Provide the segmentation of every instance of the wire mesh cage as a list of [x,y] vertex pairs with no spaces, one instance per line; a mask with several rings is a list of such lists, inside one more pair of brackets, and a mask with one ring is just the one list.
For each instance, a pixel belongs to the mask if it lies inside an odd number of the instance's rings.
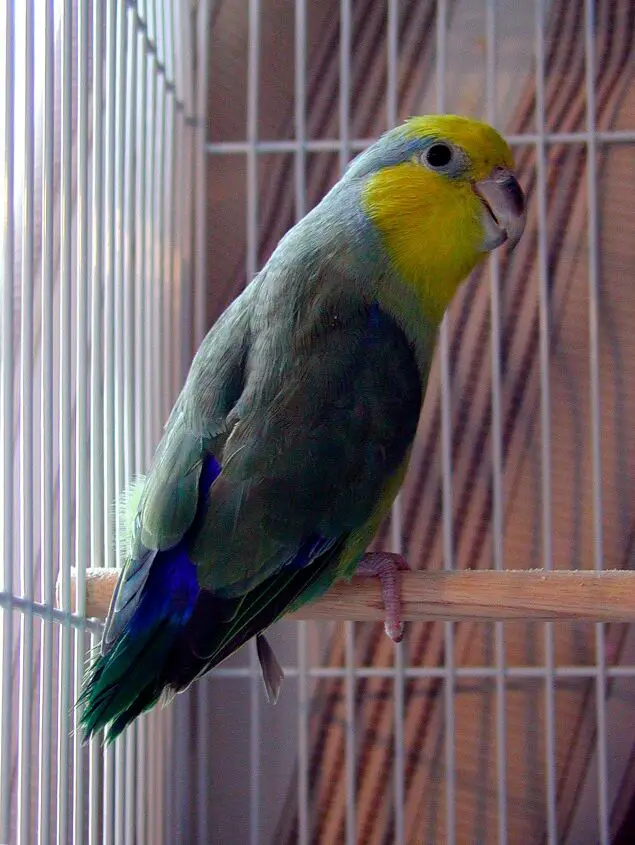
[[[195,76],[196,16],[186,4],[174,3],[40,2],[2,3],[3,208],[2,411],[3,520],[2,645],[2,726],[0,836],[2,842],[160,841],[173,801],[163,767],[171,756],[172,715],[159,711],[109,750],[82,747],[74,704],[89,649],[98,643],[100,626],[83,619],[84,585],[81,573],[71,596],[70,566],[115,566],[119,522],[113,503],[129,479],[148,465],[168,411],[182,383],[193,349],[195,207],[193,201],[198,130]],[[54,593],[57,578],[61,579],[58,605]]]
[[397,648],[371,623],[279,622],[271,636],[288,678],[276,708],[264,703],[255,649],[245,648],[163,709],[152,710],[105,750],[96,739],[83,747],[73,706],[89,651],[98,644],[102,623],[85,618],[85,567],[117,567],[121,519],[114,503],[131,478],[147,469],[194,352],[210,325],[268,258],[283,233],[319,201],[353,157],[386,129],[413,114],[452,112],[485,118],[509,139],[530,207],[526,233],[515,252],[496,254],[464,284],[443,323],[407,481],[374,545],[402,552],[417,569],[630,569],[633,551],[632,493],[635,480],[633,310],[635,143],[635,2],[628,0],[220,0],[185,3],[180,0],[4,0],[0,25],[2,142],[2,540],[0,704],[0,843],[269,843],[625,843],[635,840],[634,719],[635,642],[630,626],[580,623],[429,622],[413,624]]

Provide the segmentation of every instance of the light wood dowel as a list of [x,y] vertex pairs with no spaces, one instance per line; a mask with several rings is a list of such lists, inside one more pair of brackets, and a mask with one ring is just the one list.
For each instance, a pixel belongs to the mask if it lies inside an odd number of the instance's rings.
[[[421,571],[404,573],[402,585],[403,621],[488,619],[495,620],[581,620],[595,622],[635,622],[635,571],[609,570],[599,574],[587,571],[562,571],[546,572],[542,570],[506,571]],[[383,617],[381,593],[378,581],[372,578],[355,578],[349,583],[343,582],[336,585],[320,600],[288,618],[299,619],[332,619],[358,621],[380,621]],[[86,616],[105,619],[118,574],[116,570],[89,569],[86,574]],[[72,591],[74,597],[74,571]]]

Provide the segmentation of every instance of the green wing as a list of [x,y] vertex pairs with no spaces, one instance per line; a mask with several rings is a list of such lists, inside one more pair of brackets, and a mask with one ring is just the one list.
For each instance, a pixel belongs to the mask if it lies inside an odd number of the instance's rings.
[[[144,491],[135,526],[130,562],[121,576],[102,645],[102,655],[91,667],[82,696],[84,725],[88,735],[111,721],[110,738],[114,737],[142,711],[154,705],[162,693],[180,691],[282,615],[288,608],[315,598],[364,552],[382,498],[403,467],[416,430],[422,395],[421,378],[411,349],[398,325],[376,306],[359,301],[320,308],[302,332],[288,333],[296,323],[283,314],[243,320],[241,337],[212,333],[201,350],[168,425]],[[225,370],[221,387],[214,388],[213,371]],[[240,302],[233,316],[239,324],[246,312]]]

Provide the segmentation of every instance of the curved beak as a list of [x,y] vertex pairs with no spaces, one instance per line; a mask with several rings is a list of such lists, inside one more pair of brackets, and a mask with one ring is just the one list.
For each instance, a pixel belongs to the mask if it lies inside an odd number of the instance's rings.
[[482,220],[484,228],[483,251],[490,251],[507,241],[511,249],[517,244],[524,230],[526,218],[526,203],[524,194],[514,174],[509,170],[496,167],[489,177],[473,184],[474,190],[483,205]]

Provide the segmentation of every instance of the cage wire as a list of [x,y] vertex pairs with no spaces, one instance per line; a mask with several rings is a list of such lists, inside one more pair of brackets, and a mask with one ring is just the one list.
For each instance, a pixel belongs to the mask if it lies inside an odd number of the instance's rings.
[[[2,131],[2,542],[0,704],[0,843],[475,843],[627,843],[635,840],[634,636],[628,626],[569,623],[424,623],[409,626],[404,643],[394,648],[376,624],[278,623],[271,635],[288,677],[278,706],[264,704],[254,649],[244,649],[168,706],[145,715],[110,748],[81,744],[73,705],[89,650],[98,644],[101,625],[84,617],[84,567],[118,566],[119,518],[113,504],[131,477],[145,471],[196,347],[215,318],[262,265],[283,233],[324,195],[350,160],[378,134],[411,114],[448,110],[486,118],[509,138],[531,207],[527,230],[514,255],[496,255],[464,286],[444,322],[408,478],[376,545],[403,552],[417,568],[627,568],[633,563],[634,370],[635,165],[635,1],[627,0],[235,0],[185,3],[179,0],[3,0],[0,26]],[[76,595],[71,596],[71,566],[77,566]]]
[[[116,542],[121,526],[113,504],[132,476],[147,468],[164,422],[186,374],[195,341],[195,245],[201,242],[195,223],[196,166],[203,137],[196,98],[196,10],[181,2],[87,2],[83,0],[10,0],[2,5],[2,158],[3,166],[2,399],[3,537],[0,843],[168,842],[177,792],[167,770],[177,771],[173,738],[180,710],[152,712],[105,752],[95,741],[83,748],[73,705],[90,649],[98,645],[101,626],[83,618],[85,566],[117,566]],[[74,612],[69,571],[78,566]],[[61,582],[58,604],[53,593],[59,575]]]

